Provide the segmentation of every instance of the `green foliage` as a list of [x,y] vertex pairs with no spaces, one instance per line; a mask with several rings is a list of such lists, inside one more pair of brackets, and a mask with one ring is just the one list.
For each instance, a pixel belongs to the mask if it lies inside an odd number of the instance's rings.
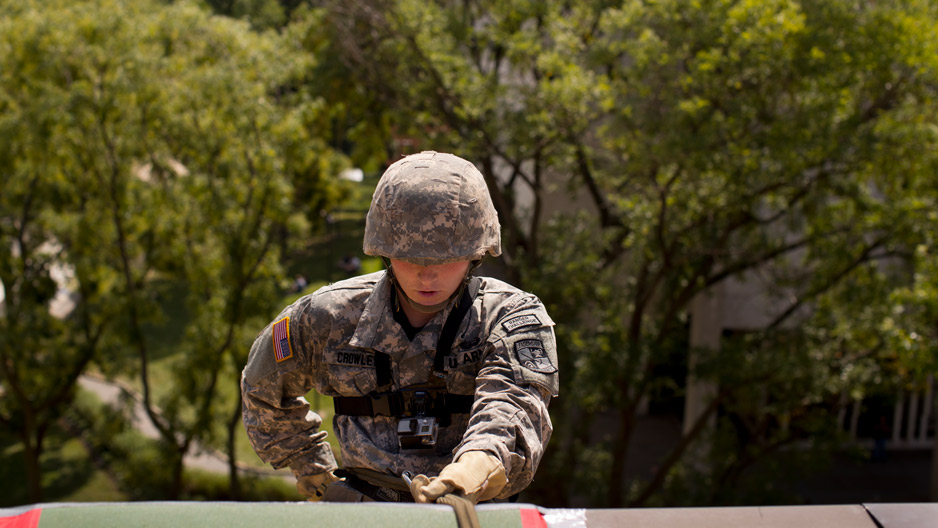
[[[918,386],[935,371],[938,268],[935,264],[936,221],[938,14],[931,2],[888,3],[698,0],[424,2],[409,0],[327,2],[318,7],[287,1],[206,2],[215,12],[246,21],[211,16],[191,3],[88,1],[0,3],[0,274],[7,296],[0,329],[0,350],[36,350],[36,355],[3,355],[3,392],[30,396],[0,399],[0,421],[5,427],[59,414],[74,378],[93,357],[107,374],[138,374],[165,441],[138,463],[162,476],[154,460],[179,459],[192,440],[218,445],[237,422],[236,380],[253,335],[276,312],[285,280],[302,272],[314,282],[334,280],[336,254],[308,238],[351,252],[359,219],[327,215],[342,198],[364,207],[363,188],[335,183],[333,176],[350,162],[373,175],[402,153],[425,148],[454,151],[478,163],[488,181],[504,232],[503,275],[543,298],[557,324],[564,398],[552,405],[556,433],[538,479],[549,479],[552,505],[564,505],[589,481],[591,505],[736,503],[789,500],[754,484],[813,463],[840,444],[829,415],[848,401]],[[650,478],[623,474],[642,402],[658,405],[681,397],[687,374],[716,388],[708,411],[718,425],[687,433]],[[694,299],[731,281],[759,283],[774,311],[757,327],[738,328],[715,354],[688,346]],[[51,271],[65,265],[79,300],[70,319],[52,319],[46,310],[57,288]],[[151,360],[172,371],[168,387],[149,389]],[[607,442],[592,443],[591,430],[606,416],[616,417]],[[184,303],[167,303],[165,283],[184,292]],[[812,438],[812,451],[787,449]],[[752,495],[719,492],[746,488]]]
[[[103,1],[4,4],[0,35],[0,94],[1,168],[6,182],[2,196],[3,268],[0,273],[8,292],[5,329],[3,351],[34,349],[35,365],[17,363],[14,368],[31,370],[2,376],[3,389],[13,391],[20,379],[40,382],[57,396],[43,396],[41,387],[24,387],[11,402],[28,411],[38,401],[50,410],[62,408],[75,378],[94,355],[106,374],[133,373],[141,376],[144,398],[156,426],[173,455],[178,486],[181,456],[195,439],[211,440],[216,420],[225,420],[237,410],[215,408],[221,378],[236,386],[254,332],[244,323],[253,317],[267,318],[274,309],[280,269],[279,252],[294,233],[308,232],[311,219],[340,196],[330,177],[344,164],[316,135],[317,102],[309,98],[296,98],[280,90],[310,66],[306,57],[291,50],[288,40],[272,33],[256,34],[243,23],[210,15],[191,4]],[[164,324],[155,279],[168,277],[186,292],[186,320],[175,346],[182,355],[171,381],[174,388],[152,399],[148,369],[152,346],[143,330],[156,331]],[[71,273],[78,303],[69,320],[60,322],[48,316],[48,301],[55,289],[49,273],[57,267]],[[153,472],[174,470],[158,457]],[[15,409],[5,410],[4,424],[11,425]],[[41,424],[34,435],[41,450]],[[62,342],[40,342],[43,335]]]
[[[594,470],[583,431],[604,411],[618,419],[612,442],[605,506],[644,502],[679,481],[670,476],[705,435],[698,431],[686,435],[651,480],[625,490],[623,472],[640,401],[653,394],[674,393],[672,365],[686,354],[692,300],[730,279],[761,280],[770,302],[779,307],[755,333],[712,358],[702,357],[689,372],[720,387],[711,414],[721,407],[763,450],[812,436],[837,437],[819,417],[838,406],[842,394],[859,397],[874,383],[901,376],[905,364],[888,344],[903,343],[907,358],[928,355],[927,312],[906,303],[926,295],[931,279],[916,273],[918,289],[908,289],[912,251],[931,255],[922,220],[933,205],[934,190],[923,183],[934,175],[936,56],[932,33],[938,19],[930,3],[875,4],[794,2],[683,1],[426,3],[403,0],[381,4],[351,1],[325,9],[334,66],[369,88],[364,103],[386,111],[365,117],[418,148],[452,149],[478,162],[486,174],[505,234],[507,275],[545,299],[558,326],[564,399],[552,408],[558,432],[546,475],[564,483],[569,472]],[[711,469],[738,482],[758,451]],[[564,198],[551,202],[550,191],[564,188],[591,213],[568,214]],[[767,419],[787,424],[769,428]],[[766,404],[761,410],[742,402]]]

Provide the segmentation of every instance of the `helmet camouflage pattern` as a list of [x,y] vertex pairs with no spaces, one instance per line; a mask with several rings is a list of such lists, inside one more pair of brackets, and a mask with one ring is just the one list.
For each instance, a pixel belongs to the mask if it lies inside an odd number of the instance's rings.
[[378,183],[367,215],[363,247],[364,254],[406,261],[424,266],[480,259],[487,253],[497,257],[501,252],[499,222],[483,176],[473,164],[452,154],[426,151],[405,157],[391,165],[385,172]]

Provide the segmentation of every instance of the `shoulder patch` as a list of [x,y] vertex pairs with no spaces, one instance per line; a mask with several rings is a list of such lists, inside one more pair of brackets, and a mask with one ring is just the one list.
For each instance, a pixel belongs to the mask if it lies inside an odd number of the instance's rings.
[[274,323],[272,331],[273,341],[273,345],[276,362],[281,362],[291,358],[293,355],[292,346],[290,342],[289,327],[289,322],[290,318],[287,316]]
[[502,323],[502,326],[508,334],[520,328],[537,325],[540,326],[542,323],[536,314],[526,314],[524,315],[516,316]]
[[538,339],[525,339],[515,342],[514,347],[515,354],[520,365],[529,370],[545,374],[551,374],[557,372],[557,367],[552,364],[548,355],[546,354],[543,342]]

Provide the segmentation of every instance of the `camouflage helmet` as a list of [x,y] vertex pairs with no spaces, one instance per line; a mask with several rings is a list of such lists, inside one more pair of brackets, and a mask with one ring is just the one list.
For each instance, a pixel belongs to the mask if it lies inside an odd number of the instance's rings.
[[480,259],[487,253],[497,257],[501,252],[500,225],[483,176],[473,164],[452,154],[426,151],[405,157],[391,165],[382,176],[377,186],[367,215],[363,246],[364,254],[402,260],[425,266]]

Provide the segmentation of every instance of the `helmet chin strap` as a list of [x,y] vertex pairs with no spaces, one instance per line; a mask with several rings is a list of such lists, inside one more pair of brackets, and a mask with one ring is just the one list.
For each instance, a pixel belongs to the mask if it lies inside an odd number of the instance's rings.
[[482,258],[471,262],[459,288],[445,300],[439,303],[432,305],[425,305],[418,303],[410,298],[403,290],[394,276],[392,267],[389,259],[383,256],[382,259],[385,263],[390,280],[401,298],[412,308],[420,313],[429,314],[433,314],[438,312],[445,308],[448,303],[454,298],[460,296],[468,283],[472,273],[476,269],[481,265]]

